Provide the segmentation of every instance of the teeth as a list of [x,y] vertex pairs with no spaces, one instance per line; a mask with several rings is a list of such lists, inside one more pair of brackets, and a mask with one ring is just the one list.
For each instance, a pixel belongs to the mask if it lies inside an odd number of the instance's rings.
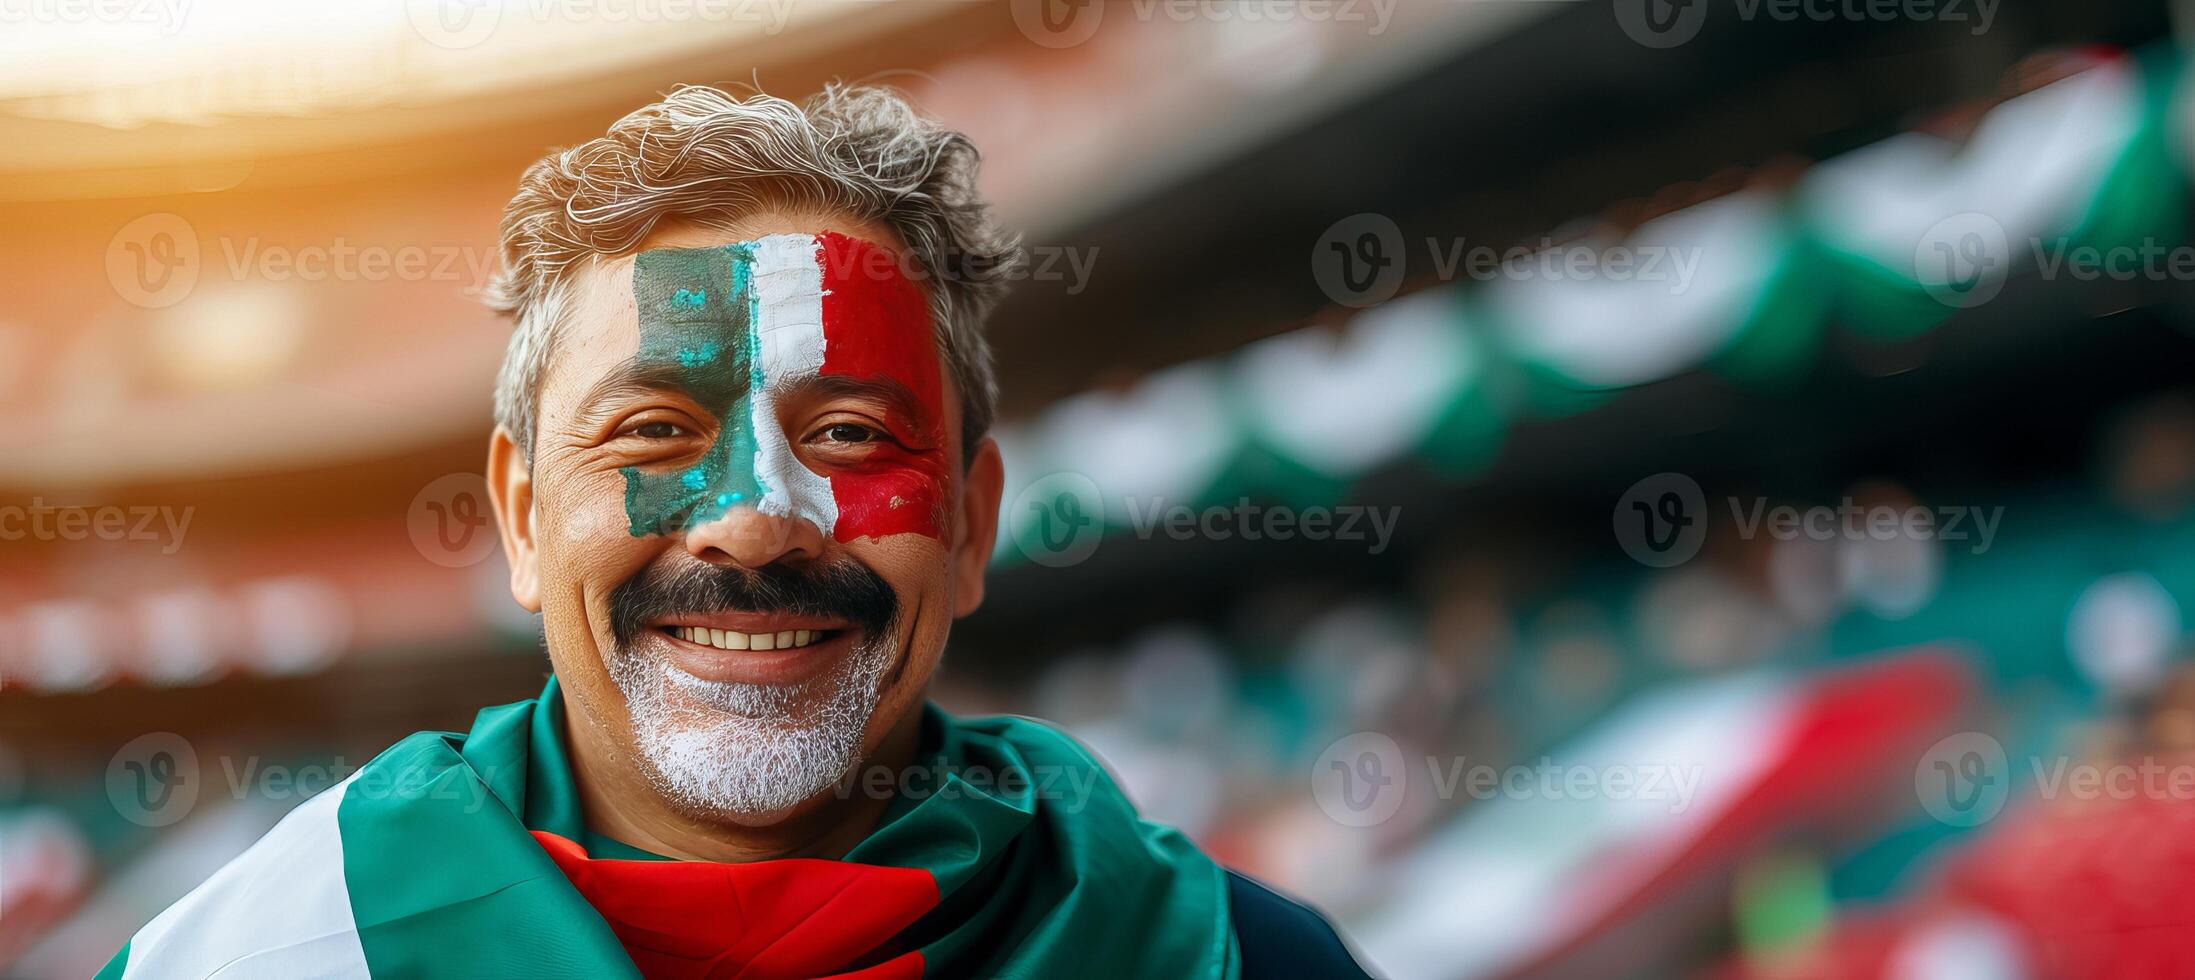
[[794,630],[750,634],[741,632],[695,627],[680,627],[675,630],[675,635],[689,642],[729,650],[754,650],[763,651],[802,648],[826,638],[826,631]]

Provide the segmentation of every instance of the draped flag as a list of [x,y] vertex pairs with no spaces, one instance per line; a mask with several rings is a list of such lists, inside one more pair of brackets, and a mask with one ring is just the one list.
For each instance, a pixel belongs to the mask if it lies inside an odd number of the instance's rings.
[[874,832],[841,860],[785,859],[733,864],[665,860],[587,831],[566,755],[561,694],[553,677],[538,699],[482,710],[470,734],[416,733],[293,812],[255,846],[140,930],[100,977],[728,977],[1115,976],[1235,977],[1240,967],[1224,872],[1174,830],[1143,822],[1095,761],[1074,742],[1041,724],[1014,718],[960,720],[927,708],[918,767],[929,778],[905,781]]

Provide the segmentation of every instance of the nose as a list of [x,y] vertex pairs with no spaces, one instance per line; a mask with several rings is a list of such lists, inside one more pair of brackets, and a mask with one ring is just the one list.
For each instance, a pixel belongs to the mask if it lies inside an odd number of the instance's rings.
[[683,534],[687,551],[699,559],[716,565],[732,565],[750,569],[759,569],[775,562],[814,559],[822,554],[824,543],[822,531],[813,522],[797,517],[766,514],[751,506],[732,506],[720,516],[694,524]]

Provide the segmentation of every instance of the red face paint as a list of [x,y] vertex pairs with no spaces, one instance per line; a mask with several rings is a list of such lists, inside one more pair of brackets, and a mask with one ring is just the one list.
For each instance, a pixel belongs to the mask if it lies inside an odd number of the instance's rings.
[[833,233],[818,236],[824,272],[823,318],[825,347],[821,376],[885,382],[904,390],[904,403],[891,406],[879,420],[890,433],[860,463],[834,467],[828,476],[838,513],[833,536],[840,542],[914,532],[942,539],[950,497],[950,469],[944,422],[944,373],[925,293],[901,272],[899,257],[877,245]]

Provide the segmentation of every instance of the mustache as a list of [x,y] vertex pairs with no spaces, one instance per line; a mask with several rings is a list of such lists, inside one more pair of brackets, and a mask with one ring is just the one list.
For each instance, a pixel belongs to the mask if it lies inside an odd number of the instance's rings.
[[654,563],[614,589],[609,600],[612,632],[620,646],[629,647],[651,621],[676,614],[700,614],[731,611],[842,618],[851,622],[868,637],[880,636],[894,624],[900,608],[896,594],[873,569],[849,557],[794,566],[774,564],[756,570],[687,562]]

